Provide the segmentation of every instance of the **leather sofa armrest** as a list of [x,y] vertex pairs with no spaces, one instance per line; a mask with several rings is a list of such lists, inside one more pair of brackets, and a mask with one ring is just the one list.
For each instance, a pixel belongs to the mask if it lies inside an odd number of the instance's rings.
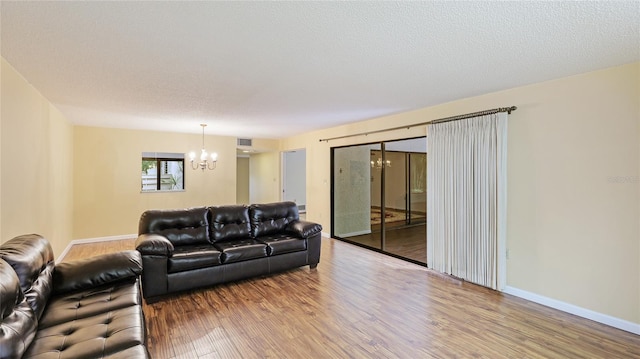
[[142,261],[139,253],[133,250],[119,252],[106,254],[84,259],[56,264],[53,276],[53,293],[57,294],[84,289],[92,288],[98,286],[130,278],[137,278],[142,272]]
[[144,256],[145,255],[163,256],[170,257],[172,256],[174,251],[174,247],[172,243],[165,237],[161,235],[155,234],[141,234],[136,241],[135,244],[136,249]]
[[135,244],[136,248],[142,256],[143,264],[145,270],[141,278],[143,294],[143,297],[147,299],[168,293],[168,259],[173,256],[174,250],[173,244],[166,237],[161,235],[148,233],[139,235]]
[[310,237],[321,232],[323,227],[319,224],[302,220],[297,220],[289,223],[286,228],[286,232],[288,233],[305,239]]

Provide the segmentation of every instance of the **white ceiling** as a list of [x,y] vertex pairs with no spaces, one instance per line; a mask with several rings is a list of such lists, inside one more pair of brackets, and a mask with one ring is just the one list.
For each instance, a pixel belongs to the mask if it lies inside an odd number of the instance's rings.
[[640,60],[640,2],[237,2],[1,2],[1,55],[74,123],[83,125],[200,133],[200,123],[208,123],[207,134],[263,138],[282,138],[299,133],[434,105],[454,100]]

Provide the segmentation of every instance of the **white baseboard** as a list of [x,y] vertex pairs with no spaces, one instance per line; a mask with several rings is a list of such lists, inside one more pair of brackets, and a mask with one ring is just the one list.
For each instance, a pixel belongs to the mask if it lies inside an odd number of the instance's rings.
[[512,295],[546,306],[581,317],[588,319],[616,328],[639,335],[640,335],[640,324],[631,322],[618,318],[597,312],[554,299],[516,288],[507,286],[503,292],[504,293]]
[[89,238],[72,240],[63,251],[59,256],[56,262],[61,262],[68,253],[73,245],[79,244],[83,244],[101,242],[119,240],[137,238],[137,234],[129,234],[127,235],[120,235],[104,237]]
[[321,236],[325,238],[330,238],[330,237],[329,233],[323,232],[321,232]]

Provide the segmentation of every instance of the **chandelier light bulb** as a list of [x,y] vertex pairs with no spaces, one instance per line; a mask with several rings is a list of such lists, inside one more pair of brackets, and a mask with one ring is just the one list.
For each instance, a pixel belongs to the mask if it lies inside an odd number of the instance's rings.
[[371,167],[372,168],[380,169],[383,167],[391,167],[391,162],[390,160],[386,160],[383,162],[382,158],[379,158],[375,161],[370,161]]
[[216,168],[217,158],[218,157],[217,153],[211,153],[211,157],[210,161],[208,152],[204,149],[204,129],[206,126],[206,124],[201,124],[202,130],[202,147],[200,157],[200,162],[195,162],[196,156],[195,152],[190,152],[189,157],[192,169],[196,170],[200,168],[203,172],[206,169],[212,170]]

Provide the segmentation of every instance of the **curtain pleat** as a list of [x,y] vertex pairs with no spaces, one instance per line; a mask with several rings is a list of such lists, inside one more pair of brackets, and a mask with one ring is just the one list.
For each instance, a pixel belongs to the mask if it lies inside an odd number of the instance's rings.
[[458,277],[474,283],[500,290],[504,288],[506,267],[506,133],[507,113],[500,113],[428,126],[427,152],[429,157],[427,164],[427,263],[432,269]]

